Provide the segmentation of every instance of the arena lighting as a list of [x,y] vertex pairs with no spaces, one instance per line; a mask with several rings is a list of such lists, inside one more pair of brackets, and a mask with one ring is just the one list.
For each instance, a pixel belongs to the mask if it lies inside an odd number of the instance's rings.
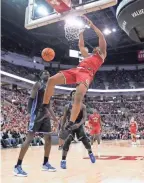
[[30,29],[38,28],[39,27],[50,24],[66,19],[69,15],[74,16],[81,16],[81,15],[100,10],[105,9],[109,7],[113,6],[117,4],[117,0],[101,0],[88,3],[83,5],[84,4],[79,5],[79,6],[72,9],[71,10],[61,14],[55,12],[55,13],[48,16],[45,16],[35,20],[33,20],[33,10],[35,2],[35,0],[28,0],[28,5],[26,9],[25,24],[25,28]]
[[116,32],[116,29],[114,28],[113,27],[112,32]]
[[68,17],[65,21],[65,23],[69,25],[70,26],[74,27],[83,28],[85,27],[84,23],[82,21],[72,17]]
[[31,84],[34,84],[35,82],[21,77],[8,73],[4,71],[1,71],[0,69],[0,74],[11,77],[12,78],[20,80]]
[[48,15],[48,11],[47,11],[46,7],[42,6],[40,6],[37,8],[37,12],[41,15],[45,16]]
[[[126,89],[112,90],[113,89],[109,90],[103,90],[89,89],[88,92],[92,92],[95,93],[93,92],[97,93],[95,92],[102,93],[111,93],[126,92],[140,92],[144,91],[144,88],[140,88],[138,89]],[[35,82],[21,77],[8,73],[4,71],[1,71],[0,69],[0,74],[11,77],[12,78],[16,79],[32,84],[36,83]],[[55,86],[56,89],[71,91],[75,89],[76,88],[71,88],[59,86]]]
[[106,36],[107,35],[111,34],[112,31],[110,29],[106,28],[103,32]]

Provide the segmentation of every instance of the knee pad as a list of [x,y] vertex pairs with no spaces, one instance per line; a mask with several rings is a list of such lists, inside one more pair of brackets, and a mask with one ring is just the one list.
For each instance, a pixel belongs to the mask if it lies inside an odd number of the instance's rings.
[[69,149],[69,147],[73,139],[73,136],[70,134],[67,138],[64,143],[63,148],[64,151],[68,151]]
[[85,135],[81,140],[84,145],[86,149],[91,149],[91,144],[90,146],[89,140]]

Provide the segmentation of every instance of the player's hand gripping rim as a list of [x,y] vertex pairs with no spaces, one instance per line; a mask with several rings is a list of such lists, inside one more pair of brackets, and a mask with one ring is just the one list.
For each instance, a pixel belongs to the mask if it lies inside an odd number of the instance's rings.
[[86,21],[88,25],[88,26],[92,27],[93,26],[93,22],[90,20],[84,15],[81,16],[86,20]]

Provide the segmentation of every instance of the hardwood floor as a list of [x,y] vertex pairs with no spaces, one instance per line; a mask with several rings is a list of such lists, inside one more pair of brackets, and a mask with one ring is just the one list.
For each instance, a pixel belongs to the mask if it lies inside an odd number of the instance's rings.
[[[17,177],[13,176],[13,168],[17,160],[18,154],[20,149],[2,149],[1,152],[2,166],[1,173],[2,183],[144,183],[144,141],[141,141],[141,145],[136,147],[132,147],[128,141],[108,141],[102,143],[100,150],[101,154],[101,158],[97,158],[96,164],[91,164],[86,151],[81,143],[72,144],[67,158],[67,169],[63,171],[60,167],[61,154],[62,152],[58,150],[58,146],[53,146],[51,151],[50,162],[53,166],[57,168],[57,172],[49,172],[41,171],[41,166],[43,159],[43,147],[30,147],[27,153],[23,163],[23,169],[28,173],[28,177]],[[97,155],[97,146],[94,144],[93,149],[94,154]]]

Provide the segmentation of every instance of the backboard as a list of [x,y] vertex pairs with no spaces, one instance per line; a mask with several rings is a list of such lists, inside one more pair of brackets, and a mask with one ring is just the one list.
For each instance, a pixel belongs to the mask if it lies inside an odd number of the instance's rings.
[[[70,16],[78,16],[92,12],[100,10],[113,6],[117,4],[117,0],[100,0],[96,1],[92,0],[79,0],[79,4],[76,6],[73,5],[73,2],[70,2],[70,0],[28,0],[28,5],[26,9],[25,18],[25,28],[28,29],[32,29],[50,24],[63,20]],[[66,9],[68,11],[59,11],[60,12],[59,14],[56,10],[56,6],[57,8],[57,10],[60,9],[61,3],[63,3],[63,7],[66,3],[67,1],[69,5],[68,6]],[[42,13],[40,17],[35,17],[34,12],[36,11],[38,12],[41,11],[41,13]]]

